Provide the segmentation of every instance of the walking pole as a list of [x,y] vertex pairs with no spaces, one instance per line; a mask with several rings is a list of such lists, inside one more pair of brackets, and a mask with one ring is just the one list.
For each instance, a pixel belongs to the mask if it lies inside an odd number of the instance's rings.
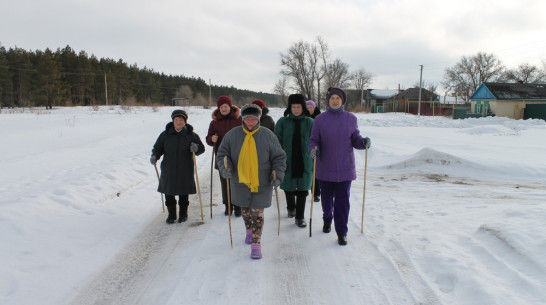
[[197,188],[200,204],[201,213],[201,217],[202,221],[204,220],[203,209],[202,197],[201,196],[200,188],[198,176],[198,172],[196,163],[196,159],[195,152],[193,152],[193,159],[195,174],[196,178]]
[[213,148],[211,163],[211,167],[210,184],[210,217],[212,220],[212,214],[213,196],[213,172],[215,156],[214,145]]
[[[163,213],[165,213],[165,204],[164,200],[163,193],[159,193],[161,194],[162,205]],[[155,170],[158,178],[158,182],[160,179],[159,172],[156,164],[154,164]]]
[[[312,188],[312,191],[310,199],[311,204],[310,211],[309,230],[309,236],[312,237],[312,215],[314,200],[315,187],[316,161],[316,156],[313,160]],[[315,151],[317,149],[316,145],[315,147]]]
[[[278,237],[280,234],[280,209],[279,205],[278,192],[277,187],[274,187],[276,200],[278,213]],[[273,179],[275,182],[276,180],[276,172],[274,170],[272,171]]]
[[362,211],[361,224],[361,233],[363,233],[363,228],[364,214],[365,202],[366,184],[367,163],[368,148],[366,148],[365,151],[365,167],[364,171],[363,190]]
[[[230,190],[230,183],[229,178],[226,178],[227,189],[228,205],[228,220],[230,236],[231,248],[233,248],[232,232],[231,223],[231,209]],[[227,157],[228,156],[224,157],[224,165],[227,171],[228,168],[228,164]]]

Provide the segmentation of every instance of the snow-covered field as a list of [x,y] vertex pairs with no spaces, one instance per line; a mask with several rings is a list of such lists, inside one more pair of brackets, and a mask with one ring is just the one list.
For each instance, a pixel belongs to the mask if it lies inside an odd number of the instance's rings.
[[[367,159],[364,234],[360,234],[365,160],[364,150],[357,152],[358,178],[352,185],[348,246],[337,245],[335,232],[322,234],[321,205],[314,204],[311,238],[308,229],[297,228],[287,216],[283,191],[278,192],[281,210],[281,232],[277,237],[277,203],[267,210],[262,244],[264,257],[260,260],[249,259],[250,247],[244,244],[244,226],[241,218],[232,218],[233,244],[231,249],[227,218],[223,213],[217,171],[213,177],[213,218],[210,217],[210,178],[211,149],[197,159],[204,214],[202,222],[198,195],[190,196],[190,219],[184,224],[165,225],[154,167],[148,161],[153,143],[168,121],[173,108],[121,107],[78,107],[49,110],[2,110],[0,117],[0,303],[4,305],[41,304],[383,304],[546,304],[546,123],[541,120],[515,120],[500,118],[453,120],[441,117],[419,117],[401,114],[357,114],[362,133],[373,140]],[[212,109],[187,108],[189,120],[204,141]],[[271,113],[276,120],[282,115],[283,109],[272,108]]]

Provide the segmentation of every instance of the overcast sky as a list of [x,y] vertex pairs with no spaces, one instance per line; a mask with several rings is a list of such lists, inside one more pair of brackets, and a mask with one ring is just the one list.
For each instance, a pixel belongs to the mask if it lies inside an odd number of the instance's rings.
[[419,82],[419,65],[423,65],[423,81],[428,84],[437,84],[442,95],[441,82],[446,68],[454,65],[464,56],[472,56],[481,51],[495,54],[506,66],[513,68],[525,63],[541,66],[546,57],[546,0],[497,1],[463,0],[448,1],[428,0],[361,0],[357,1],[315,0],[185,0],[109,0],[19,0],[15,1],[1,0],[0,21],[0,45],[7,49],[17,47],[31,51],[62,48],[69,45],[78,53],[82,50],[99,58],[106,57],[170,74],[200,77],[215,84],[271,93],[275,83],[280,77],[280,53],[285,53],[292,44],[300,40],[312,43],[318,35],[328,43],[333,58],[339,58],[354,70],[362,67],[376,76],[370,88],[385,89],[408,88]]

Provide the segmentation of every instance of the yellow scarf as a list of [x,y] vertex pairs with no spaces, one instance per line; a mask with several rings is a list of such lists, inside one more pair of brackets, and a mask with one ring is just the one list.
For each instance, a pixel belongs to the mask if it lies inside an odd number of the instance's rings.
[[259,183],[258,168],[258,158],[255,140],[254,141],[253,134],[261,128],[259,126],[257,129],[251,132],[246,130],[245,128],[242,128],[246,135],[242,145],[238,161],[238,165],[237,167],[239,178],[239,183],[242,183],[246,185],[250,188],[251,192],[258,192]]

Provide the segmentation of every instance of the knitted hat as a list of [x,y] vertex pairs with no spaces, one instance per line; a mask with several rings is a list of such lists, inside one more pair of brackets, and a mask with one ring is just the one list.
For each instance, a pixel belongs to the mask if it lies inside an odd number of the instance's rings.
[[222,96],[218,97],[217,102],[217,107],[219,108],[221,105],[226,104],[231,107],[232,106],[232,102],[230,98],[230,97],[223,95],[225,96]]
[[310,100],[309,100],[307,101],[306,102],[306,106],[309,106],[310,105],[314,107],[315,109],[316,107],[316,105],[314,101]]
[[329,101],[331,96],[335,94],[341,97],[342,101],[342,103],[343,105],[346,101],[346,94],[342,89],[335,87],[330,87],[328,90],[326,98],[327,101]]
[[266,105],[264,101],[260,100],[255,100],[251,103],[257,105],[262,109],[266,107]]
[[175,120],[173,119],[178,116],[179,116],[183,118],[186,123],[188,118],[188,117],[187,113],[183,110],[176,109],[178,110],[174,110],[171,115],[171,119]]
[[251,116],[256,118],[256,119],[260,120],[262,112],[261,108],[258,106],[254,104],[246,104],[248,105],[244,105],[241,109],[241,116],[244,121],[245,117]]

